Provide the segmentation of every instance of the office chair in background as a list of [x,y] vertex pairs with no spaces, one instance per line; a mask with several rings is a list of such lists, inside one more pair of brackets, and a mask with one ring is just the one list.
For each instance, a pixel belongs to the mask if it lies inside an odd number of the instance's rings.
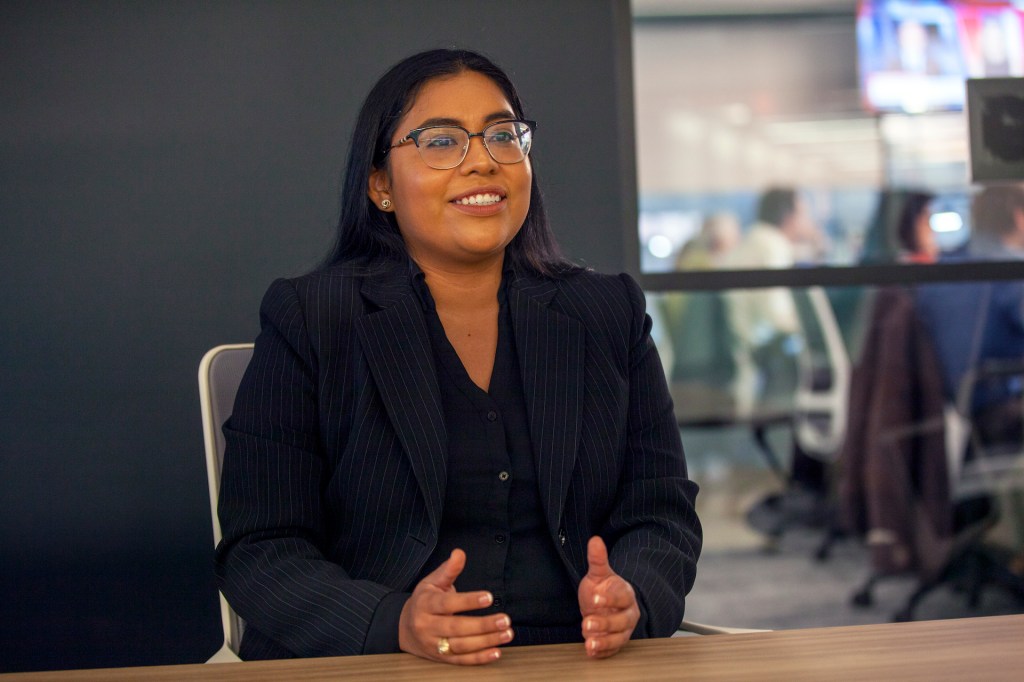
[[[816,286],[803,289],[793,289],[792,294],[801,325],[800,347],[796,353],[795,382],[787,418],[793,438],[793,462],[788,472],[778,460],[768,462],[780,474],[785,485],[783,492],[770,494],[747,512],[748,524],[768,537],[767,549],[773,550],[787,530],[796,527],[824,527],[825,537],[816,552],[816,558],[825,559],[836,536],[837,512],[832,482],[839,453],[847,431],[848,398],[851,372],[849,356],[832,307],[824,288]],[[772,450],[759,442],[764,453],[771,456]]]
[[[966,592],[970,604],[976,604],[984,586],[997,583],[1024,598],[1024,577],[1008,570],[1006,553],[989,541],[990,532],[1005,515],[999,497],[1006,491],[1020,492],[1024,477],[1024,448],[1020,442],[992,444],[980,439],[971,403],[977,386],[995,376],[1024,376],[1024,366],[1019,361],[994,363],[982,361],[973,347],[984,328],[986,312],[982,295],[964,296],[966,284],[919,287],[916,293],[900,286],[880,290],[863,359],[851,392],[851,439],[844,445],[842,494],[847,529],[864,534],[872,555],[872,575],[852,596],[853,605],[871,605],[873,587],[884,576],[913,573],[919,584],[892,620],[911,620],[920,599],[944,583]],[[935,334],[936,325],[956,324],[958,347],[942,352],[943,339]],[[930,326],[921,319],[921,289],[930,291],[932,303],[940,304],[929,318],[927,305],[924,317],[937,323]],[[963,368],[944,376],[954,361]]]
[[[214,547],[218,545],[222,537],[217,508],[225,444],[222,426],[233,410],[234,399],[244,372],[252,356],[253,344],[219,345],[207,352],[200,363],[198,376],[213,531]],[[220,608],[224,638],[223,646],[209,659],[207,663],[239,662],[238,652],[245,623],[232,609],[223,595],[219,593]]]

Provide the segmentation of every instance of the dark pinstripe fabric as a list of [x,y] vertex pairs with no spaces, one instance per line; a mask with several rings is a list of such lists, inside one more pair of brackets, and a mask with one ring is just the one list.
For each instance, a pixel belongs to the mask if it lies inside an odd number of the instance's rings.
[[[404,264],[388,265],[369,275],[347,265],[271,285],[261,308],[262,330],[225,432],[227,444],[219,505],[224,539],[217,553],[217,572],[222,591],[248,625],[242,647],[243,658],[360,654],[377,604],[388,592],[410,589],[436,541],[446,482],[446,431],[424,317]],[[651,338],[642,294],[633,279],[583,272],[558,281],[519,274],[509,286],[509,299],[541,495],[551,534],[576,582],[586,573],[586,540],[599,533],[609,545],[612,567],[636,588],[644,615],[642,636],[668,636],[678,627],[702,542],[694,505],[697,486],[689,480],[663,371]]]

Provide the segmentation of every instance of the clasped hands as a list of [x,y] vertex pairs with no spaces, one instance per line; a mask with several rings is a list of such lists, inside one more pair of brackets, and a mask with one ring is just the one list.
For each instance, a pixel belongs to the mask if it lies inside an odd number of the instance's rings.
[[[515,635],[508,614],[491,614],[484,616],[459,615],[492,605],[493,596],[485,591],[459,593],[453,584],[466,565],[466,554],[457,548],[447,560],[418,583],[402,611],[399,624],[399,643],[401,650],[424,658],[462,665],[477,665],[497,661],[501,655],[500,646],[511,641]],[[629,640],[640,616],[635,593],[631,585],[612,570],[608,562],[607,548],[599,536],[590,538],[587,550],[588,570],[577,590],[582,620],[581,624],[587,656],[595,658],[614,656]]]

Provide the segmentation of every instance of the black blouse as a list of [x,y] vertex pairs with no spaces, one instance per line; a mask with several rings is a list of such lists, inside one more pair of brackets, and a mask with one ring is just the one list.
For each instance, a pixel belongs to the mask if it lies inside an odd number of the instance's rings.
[[448,432],[448,478],[439,541],[420,578],[433,570],[458,546],[467,552],[467,564],[455,585],[459,591],[490,590],[494,596],[493,606],[478,613],[507,611],[516,633],[514,644],[534,644],[582,641],[577,592],[555,548],[557,534],[548,529],[541,504],[520,373],[504,282],[499,291],[498,343],[488,393],[473,383],[444,332],[423,278],[419,275],[416,288],[423,298]]
[[[556,549],[557,534],[547,527],[539,494],[535,462],[506,292],[507,272],[499,292],[498,342],[489,390],[485,392],[474,384],[446,336],[422,272],[413,266],[413,285],[422,301],[435,363],[448,437],[448,459],[446,493],[438,543],[418,578],[423,578],[449,557],[454,547],[463,549],[467,556],[466,567],[454,584],[459,591],[489,590],[494,596],[494,604],[471,615],[505,612],[510,616],[515,635],[512,645],[543,644],[583,641],[575,586]],[[378,610],[368,639],[386,635],[387,628],[397,637],[398,620],[407,592],[384,600]],[[380,651],[380,642],[367,642],[372,651]]]

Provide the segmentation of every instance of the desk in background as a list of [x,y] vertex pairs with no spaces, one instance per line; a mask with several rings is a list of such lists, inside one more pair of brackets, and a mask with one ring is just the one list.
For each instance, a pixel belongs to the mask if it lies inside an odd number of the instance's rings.
[[30,673],[1,676],[4,682],[58,680],[69,682],[195,680],[227,682],[273,680],[325,680],[354,679],[438,681],[461,680],[569,680],[758,680],[817,681],[870,680],[1019,680],[1024,669],[1024,615],[812,629],[636,641],[612,659],[597,661],[587,659],[580,644],[508,648],[499,662],[483,667],[461,668],[422,660],[406,654],[397,654],[242,663]]

